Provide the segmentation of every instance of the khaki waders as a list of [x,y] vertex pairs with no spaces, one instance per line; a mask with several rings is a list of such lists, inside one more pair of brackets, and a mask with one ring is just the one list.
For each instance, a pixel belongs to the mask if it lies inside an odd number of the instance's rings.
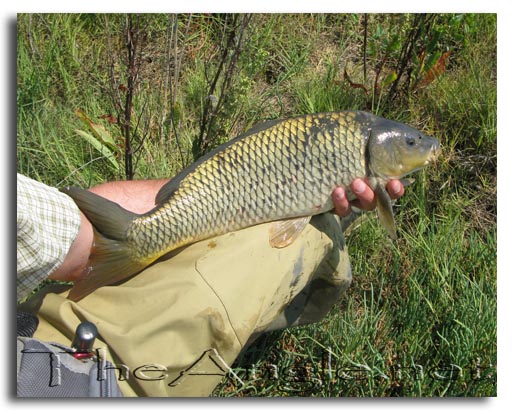
[[276,249],[269,245],[268,224],[259,225],[187,246],[167,260],[157,263],[119,285],[102,287],[77,303],[66,299],[67,292],[46,294],[38,311],[40,322],[34,338],[70,345],[76,326],[83,321],[93,322],[100,332],[95,344],[98,353],[116,365],[120,389],[125,396],[208,396],[222,379],[243,348],[263,332],[321,320],[351,283],[351,270],[339,220],[331,213],[315,217],[296,241],[286,248]]

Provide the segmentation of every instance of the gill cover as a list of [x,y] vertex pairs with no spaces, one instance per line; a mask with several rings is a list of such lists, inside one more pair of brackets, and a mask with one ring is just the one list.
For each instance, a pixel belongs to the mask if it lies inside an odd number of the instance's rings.
[[369,128],[368,153],[369,168],[372,174],[376,176],[387,180],[392,179],[399,179],[407,175],[424,167],[432,158],[436,156],[439,150],[439,142],[435,139],[425,135],[419,131],[407,125],[375,116]]

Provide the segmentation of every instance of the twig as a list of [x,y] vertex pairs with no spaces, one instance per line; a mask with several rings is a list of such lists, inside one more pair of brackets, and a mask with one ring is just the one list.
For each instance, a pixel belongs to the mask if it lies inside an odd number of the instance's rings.
[[[213,139],[213,131],[217,116],[226,99],[227,93],[235,76],[233,75],[243,46],[243,41],[245,33],[251,19],[251,15],[243,15],[241,23],[239,23],[239,15],[228,16],[224,20],[224,30],[222,36],[222,41],[223,47],[217,69],[213,79],[209,82],[210,86],[207,95],[207,99],[214,95],[217,86],[220,80],[221,82],[219,94],[214,105],[209,99],[203,110],[200,127],[199,138],[194,142],[193,151],[196,159],[205,153]],[[228,27],[229,29],[228,34],[226,34]]]
[[407,75],[404,87],[407,91],[410,83],[410,75],[412,71],[412,59],[416,46],[423,32],[432,25],[435,15],[417,14],[413,21],[408,35],[400,54],[399,67],[397,71],[398,74],[389,91],[389,100],[393,100],[397,95],[398,91],[397,89],[404,74]]
[[182,168],[186,165],[183,153],[181,147],[174,114],[176,109],[176,103],[178,84],[180,72],[181,61],[188,35],[192,16],[189,14],[184,37],[182,50],[179,55],[178,48],[178,16],[175,16],[175,23],[173,28],[174,44],[174,74],[173,79],[174,83],[172,88],[171,79],[171,75],[169,78],[169,87],[171,90],[171,108],[170,123],[172,128],[181,162]]
[[104,17],[106,32],[107,50],[107,54],[109,57],[109,75],[111,82],[111,86],[108,90],[111,95],[111,99],[117,114],[118,122],[119,124],[121,118],[121,114],[123,110],[123,105],[120,93],[119,87],[116,83],[114,67],[115,66],[113,57],[114,53],[112,46],[110,28],[108,19],[106,15]]
[[366,12],[364,15],[363,27],[364,26],[363,50],[363,71],[364,79],[363,81],[365,85],[367,81],[367,46],[368,26],[368,15]]
[[[122,125],[122,129],[125,141],[125,172],[127,180],[132,180],[134,175],[133,162],[133,153],[131,145],[131,126],[130,128],[133,103],[134,88],[136,79],[136,72],[135,59],[138,43],[138,38],[137,33],[134,29],[131,16],[127,14],[126,21],[126,42],[128,65],[127,87],[124,111],[124,117]],[[137,18],[137,29],[139,29],[139,18]]]

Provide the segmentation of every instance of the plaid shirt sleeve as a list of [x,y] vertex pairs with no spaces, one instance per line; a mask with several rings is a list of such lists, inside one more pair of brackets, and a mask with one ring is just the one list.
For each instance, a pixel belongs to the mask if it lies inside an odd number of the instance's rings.
[[17,299],[22,298],[28,294],[61,265],[78,233],[80,225],[80,213],[78,208],[70,197],[53,188],[18,174],[17,179]]

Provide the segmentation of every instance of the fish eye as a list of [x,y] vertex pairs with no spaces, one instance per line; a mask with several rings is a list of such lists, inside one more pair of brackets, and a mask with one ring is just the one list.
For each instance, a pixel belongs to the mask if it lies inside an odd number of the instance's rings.
[[[415,138],[413,137],[407,137],[406,140],[407,145],[410,146],[414,146],[415,144]],[[421,138],[420,136],[419,138]]]

